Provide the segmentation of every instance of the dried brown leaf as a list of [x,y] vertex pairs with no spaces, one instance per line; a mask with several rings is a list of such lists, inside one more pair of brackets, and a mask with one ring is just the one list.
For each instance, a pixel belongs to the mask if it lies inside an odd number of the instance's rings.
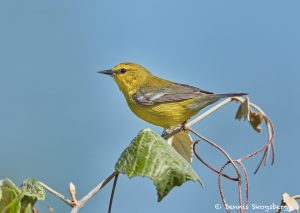
[[264,118],[263,114],[259,113],[261,112],[256,112],[250,111],[250,123],[255,130],[260,133],[262,129],[260,125],[262,121]]
[[[193,152],[192,146],[193,142],[191,137],[189,133],[187,131],[183,131],[183,130],[174,135],[168,139],[167,140],[168,143],[185,159],[190,163],[192,162],[192,158]],[[162,134],[169,134],[174,131],[178,128],[181,128],[181,125],[177,125],[179,126],[169,127],[170,128],[163,130],[166,132]]]
[[245,99],[240,105],[236,114],[236,119],[241,120],[241,119],[249,121],[249,122],[254,129],[255,130],[260,133],[262,129],[260,126],[261,123],[264,118],[263,114],[259,112],[252,111],[250,106],[250,102],[248,97],[245,98]]
[[235,118],[239,120],[243,119],[246,120],[250,121],[250,108],[249,99],[247,96],[244,101],[241,103],[239,108],[236,114],[236,117]]
[[181,131],[173,136],[167,140],[170,145],[183,157],[190,163],[192,162],[192,153],[193,155],[192,144],[193,142],[191,137],[189,133],[185,131]]

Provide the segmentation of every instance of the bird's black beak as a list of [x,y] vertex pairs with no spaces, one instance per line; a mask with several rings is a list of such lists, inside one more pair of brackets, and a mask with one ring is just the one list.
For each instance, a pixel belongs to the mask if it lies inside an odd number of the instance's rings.
[[108,75],[112,76],[113,75],[113,71],[110,69],[108,70],[98,71],[97,73],[105,74]]

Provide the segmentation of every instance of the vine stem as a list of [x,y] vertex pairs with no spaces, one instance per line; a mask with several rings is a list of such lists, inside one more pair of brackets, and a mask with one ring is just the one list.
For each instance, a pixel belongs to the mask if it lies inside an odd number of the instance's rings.
[[[213,167],[211,166],[201,158],[198,154],[196,150],[196,146],[199,142],[199,140],[198,140],[194,142],[193,147],[193,151],[197,159],[200,161],[207,167],[216,173],[224,177],[233,181],[238,181],[238,178],[235,178],[223,173],[222,172],[221,170],[219,171]],[[228,160],[227,164],[231,163]]]
[[230,210],[228,209],[226,204],[227,204],[225,199],[225,195],[223,191],[222,182],[222,175],[225,168],[230,162],[228,160],[221,168],[219,172],[218,179],[218,183],[219,191],[221,198],[222,202],[226,212],[229,213],[230,213]]
[[119,174],[117,174],[114,178],[113,186],[110,199],[109,204],[108,213],[111,213],[112,206],[115,190],[118,179]]
[[[219,150],[228,160],[222,167],[219,171],[214,168],[204,161],[198,154],[195,149],[195,145],[199,143],[196,141],[193,145],[193,150],[196,157],[207,167],[218,174],[218,180],[219,190],[223,204],[227,212],[229,211],[226,207],[226,202],[224,193],[222,187],[222,176],[233,181],[238,181],[238,193],[240,208],[240,212],[246,212],[246,209],[243,209],[242,186],[241,174],[240,170],[235,163],[239,164],[243,173],[245,177],[245,188],[246,200],[245,204],[248,205],[249,193],[249,183],[248,174],[246,169],[242,161],[251,158],[264,151],[262,158],[257,168],[254,173],[258,173],[257,172],[262,164],[266,165],[268,160],[270,151],[272,152],[272,165],[274,162],[275,157],[274,138],[274,134],[275,132],[271,121],[263,111],[263,110],[253,103],[249,102],[249,106],[253,108],[262,115],[267,127],[268,138],[268,142],[263,146],[257,150],[247,155],[236,160],[233,160],[227,152],[223,148],[219,146],[215,143],[209,140],[192,129],[191,126],[195,124],[215,111],[231,101],[235,100],[242,104],[246,99],[239,97],[231,97],[233,98],[228,98],[219,103],[208,110],[191,121],[185,124],[183,128],[191,132],[198,137],[211,145]],[[239,178],[234,178],[227,175],[223,173],[224,169],[230,164],[233,166]]]
[[239,181],[241,177],[240,172],[238,168],[234,162],[234,161],[228,153],[221,147],[215,143],[198,133],[192,129],[188,127],[188,130],[201,139],[205,141],[212,146],[218,149],[228,160],[233,166],[237,174],[238,178]]
[[[240,207],[242,207],[243,205],[242,195],[241,178],[241,174],[239,169],[235,163],[235,162],[227,152],[221,147],[212,141],[203,136],[189,127],[186,127],[188,131],[192,132],[195,135],[220,151],[228,160],[228,162],[221,168],[223,169],[218,172],[219,176],[223,176],[227,177],[223,173],[224,168],[229,164],[231,164],[234,168],[238,177],[237,179],[238,185],[239,203]],[[224,194],[222,189],[222,185],[221,182],[222,182],[221,178],[219,178],[219,192],[220,192],[223,204],[227,212],[228,209],[226,209],[226,203]],[[244,211],[242,210],[244,209],[240,208],[240,212],[242,213]],[[229,179],[233,180],[228,176]]]
[[[273,165],[275,161],[275,154],[274,139],[275,131],[272,122],[260,107],[259,107],[255,104],[251,102],[248,104],[255,109],[257,111],[263,115],[263,118],[265,121],[267,128],[268,142],[263,146],[257,150],[245,156],[238,159],[237,161],[241,162],[244,160],[251,158],[255,156],[261,152],[264,151],[263,156],[260,161],[254,173],[255,174],[257,173],[259,169],[262,164],[266,165],[267,162],[269,157],[270,148],[271,148],[272,156],[272,160],[271,165]],[[235,100],[241,103],[245,100],[244,99],[240,97],[234,97],[233,100]]]

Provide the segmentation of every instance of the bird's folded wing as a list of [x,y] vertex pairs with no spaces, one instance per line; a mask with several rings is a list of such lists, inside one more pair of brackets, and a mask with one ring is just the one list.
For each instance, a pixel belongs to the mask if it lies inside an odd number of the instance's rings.
[[134,101],[139,104],[144,105],[153,105],[155,104],[169,102],[185,100],[199,96],[205,94],[213,94],[213,93],[206,91],[202,90],[198,88],[183,84],[173,83],[173,84],[166,86],[165,86],[158,88],[140,88],[133,96]]

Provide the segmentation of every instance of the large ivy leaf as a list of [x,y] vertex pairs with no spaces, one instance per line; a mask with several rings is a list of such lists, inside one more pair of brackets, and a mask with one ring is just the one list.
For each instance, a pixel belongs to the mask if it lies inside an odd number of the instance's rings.
[[128,147],[124,151],[121,155],[115,166],[116,171],[127,174],[131,178],[135,176],[143,176],[152,179],[156,187],[158,195],[158,201],[161,201],[171,190],[175,186],[179,186],[188,180],[197,181],[201,184],[199,177],[186,160],[158,134],[149,129],[144,129],[136,136]]
[[39,200],[44,200],[45,198],[45,192],[43,188],[37,180],[33,179],[28,179],[24,181],[21,188],[19,189],[11,180],[7,179],[2,179],[4,180],[0,180],[0,213],[15,213],[19,212],[24,213],[30,213],[32,212],[32,208],[36,201]]

